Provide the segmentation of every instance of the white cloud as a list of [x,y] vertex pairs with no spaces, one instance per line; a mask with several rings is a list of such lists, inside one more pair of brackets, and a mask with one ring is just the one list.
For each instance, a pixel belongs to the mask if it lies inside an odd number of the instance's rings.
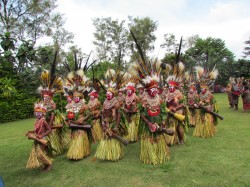
[[209,36],[219,38],[225,41],[227,47],[234,53],[235,53],[237,58],[241,58],[244,45],[244,41],[248,39],[250,35],[250,30],[249,26],[250,20],[250,14],[244,1],[227,1],[224,3],[219,2],[214,4],[208,4],[209,8],[209,13],[201,15],[193,16],[196,19],[188,19],[187,15],[192,14],[192,4],[187,4],[187,0],[115,0],[58,0],[58,10],[63,13],[64,13],[67,20],[65,25],[67,29],[75,34],[75,43],[81,47],[87,54],[90,50],[94,50],[94,46],[91,42],[94,40],[93,33],[95,28],[92,24],[92,18],[99,17],[112,17],[113,19],[126,20],[128,15],[135,17],[143,17],[147,16],[158,22],[158,28],[156,32],[157,38],[155,45],[155,50],[153,54],[155,56],[159,55],[159,58],[163,57],[164,53],[164,49],[160,49],[160,45],[163,41],[163,35],[167,33],[175,33],[177,41],[182,35],[185,37],[197,34],[203,38],[205,38]]

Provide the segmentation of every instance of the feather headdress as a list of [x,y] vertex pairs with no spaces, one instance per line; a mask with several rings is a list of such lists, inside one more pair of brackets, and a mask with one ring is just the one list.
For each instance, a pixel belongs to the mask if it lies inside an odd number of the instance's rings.
[[37,102],[35,103],[34,104],[34,111],[37,112],[41,112],[46,113],[47,108],[44,106],[42,102]]
[[153,87],[158,87],[158,85],[160,81],[160,75],[162,67],[161,66],[162,62],[161,62],[157,60],[147,60],[140,45],[139,44],[135,36],[131,30],[130,32],[136,45],[138,52],[140,56],[138,60],[129,66],[129,73],[133,76],[135,80],[138,84],[142,84],[146,89],[149,89]]
[[82,96],[83,92],[86,92],[84,91],[88,90],[89,80],[86,76],[83,70],[82,69],[75,71],[71,71],[68,75],[65,81],[64,90],[65,95],[70,95],[68,94],[74,92],[74,94],[76,93],[80,96]]
[[167,76],[166,81],[168,84],[169,85],[173,85],[171,86],[179,87],[181,83],[185,77],[185,67],[183,63],[182,62],[178,62],[180,63],[174,64],[172,68],[170,68],[170,70],[168,74],[168,78]]
[[213,67],[212,71],[208,71],[208,70],[206,71],[203,67],[199,66],[195,66],[196,76],[197,81],[200,83],[201,88],[208,88],[212,86],[217,78],[219,74],[218,70],[214,68]]
[[62,78],[56,75],[55,74],[56,66],[56,62],[57,52],[55,52],[54,60],[51,66],[51,70],[43,70],[41,74],[41,87],[40,85],[37,91],[43,96],[46,95],[52,96],[56,93],[64,92],[63,91],[63,82]]
[[112,92],[112,93],[116,94],[118,90],[122,89],[124,87],[125,79],[125,73],[119,70],[115,71],[114,69],[108,69],[106,73],[105,74],[105,86],[107,90]]

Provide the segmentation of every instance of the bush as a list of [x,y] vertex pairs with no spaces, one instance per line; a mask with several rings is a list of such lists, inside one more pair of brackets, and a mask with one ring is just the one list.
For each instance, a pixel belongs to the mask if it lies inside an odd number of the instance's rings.
[[[0,97],[0,123],[2,123],[12,121],[29,118],[34,117],[34,102],[40,99],[36,96],[28,93],[22,92],[24,93],[17,93],[15,96],[8,99],[4,98],[5,97]],[[57,105],[57,107],[60,111],[62,109],[64,110],[66,103],[66,101],[64,97],[60,98],[60,95],[58,95],[53,98],[53,99]]]

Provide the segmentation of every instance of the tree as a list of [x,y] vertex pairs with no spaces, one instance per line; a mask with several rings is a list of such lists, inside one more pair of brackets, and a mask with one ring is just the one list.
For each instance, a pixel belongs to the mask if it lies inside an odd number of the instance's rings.
[[4,33],[8,32],[20,39],[31,39],[35,43],[37,39],[45,35],[48,29],[49,24],[48,24],[51,20],[51,16],[56,6],[55,5],[56,0],[0,0],[0,30]]
[[238,59],[240,60],[236,60],[238,61],[234,63],[232,67],[233,71],[233,72],[232,76],[235,77],[241,77],[250,78],[250,60],[242,59]]
[[218,81],[224,85],[226,84],[228,79],[232,74],[232,70],[231,65],[233,64],[234,60],[234,54],[226,48],[225,43],[225,42],[218,38],[215,38],[209,37],[205,39],[199,38],[197,39],[194,46],[185,51],[185,53],[184,58],[187,65],[191,68],[195,65],[199,65],[203,67],[207,70],[211,70],[216,66],[220,73],[218,80]]
[[166,33],[168,34],[164,34],[164,42],[162,45],[161,43],[161,47],[166,49],[167,53],[167,54],[174,53],[177,51],[178,45],[176,42],[177,42],[177,41],[174,34],[170,33]]
[[52,16],[52,20],[50,24],[50,28],[48,30],[48,36],[50,36],[53,40],[53,44],[56,50],[60,51],[61,49],[62,51],[62,47],[68,44],[73,43],[73,39],[74,37],[73,33],[72,33],[68,31],[63,27],[65,23],[65,19],[64,19],[62,14],[56,13],[56,14]]
[[247,46],[245,47],[243,52],[244,56],[242,57],[246,58],[250,56],[250,37],[249,40],[248,40],[244,42]]
[[0,95],[1,95],[5,98],[9,98],[17,92],[15,88],[15,83],[11,78],[3,77],[5,78],[0,78]]
[[9,32],[8,32],[3,35],[0,34],[0,47],[1,45],[0,52],[0,58],[1,62],[0,73],[6,73],[0,76],[6,76],[9,74],[16,73],[22,71],[24,67],[31,63],[35,56],[36,50],[35,52],[34,45],[32,42],[23,40],[18,42],[22,45],[18,46],[17,43],[16,45],[17,41],[15,38],[12,38]]
[[126,21],[122,20],[120,23],[118,20],[113,20],[109,17],[105,18],[94,18],[93,21],[93,25],[95,26],[96,30],[94,33],[95,41],[93,42],[96,47],[99,59],[102,60],[106,60],[115,62],[119,64],[123,62],[123,59],[127,52],[127,38],[128,32],[124,25]]
[[[130,16],[129,17],[128,16],[129,20],[130,21],[128,25],[130,30],[132,30],[137,40],[143,51],[146,56],[148,55],[148,53],[154,49],[154,44],[153,44],[156,39],[156,37],[154,33],[157,29],[157,22],[153,21],[152,19],[148,17],[140,18],[138,17],[134,18]],[[135,52],[134,54],[135,47],[133,43],[134,42],[132,36],[130,35],[129,34],[128,41],[130,43],[131,51],[131,57],[132,61],[136,59],[137,59]]]

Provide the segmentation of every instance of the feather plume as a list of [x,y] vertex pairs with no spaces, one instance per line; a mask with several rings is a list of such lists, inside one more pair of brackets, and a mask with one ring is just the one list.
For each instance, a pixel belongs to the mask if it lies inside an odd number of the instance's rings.
[[211,71],[209,75],[210,79],[215,80],[217,77],[219,73],[217,69],[214,69],[212,72]]
[[196,74],[198,80],[202,78],[200,77],[202,77],[204,72],[204,68],[200,66],[195,66]]

